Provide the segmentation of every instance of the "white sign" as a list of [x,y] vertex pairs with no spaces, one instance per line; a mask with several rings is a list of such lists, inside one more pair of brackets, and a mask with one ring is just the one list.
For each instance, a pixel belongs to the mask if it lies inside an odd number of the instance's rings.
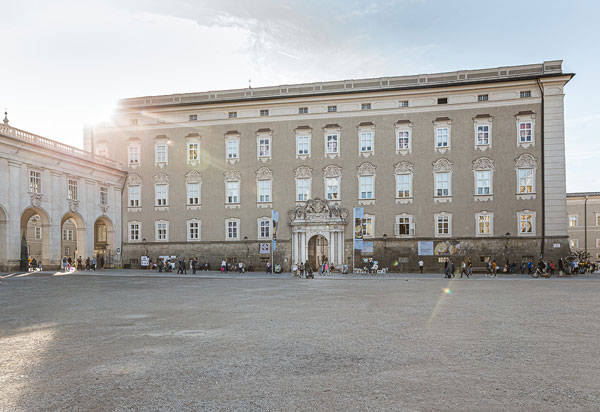
[[120,248],[117,248],[116,251],[117,254],[120,254],[121,250]]
[[558,243],[556,243],[552,245],[554,246],[552,247],[556,248],[560,248],[560,244]]
[[143,267],[145,267],[149,266],[149,256],[141,256],[140,265]]
[[271,252],[271,243],[259,243],[259,254],[270,254]]
[[434,252],[433,241],[419,241],[418,244],[418,255],[423,256],[433,256]]

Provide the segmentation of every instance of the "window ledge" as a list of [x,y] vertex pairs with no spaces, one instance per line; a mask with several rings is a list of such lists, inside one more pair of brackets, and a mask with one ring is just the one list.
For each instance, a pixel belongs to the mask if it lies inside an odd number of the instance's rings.
[[488,238],[493,237],[493,234],[492,233],[486,234],[482,234],[476,233],[476,237],[479,238]]
[[169,211],[169,206],[156,206],[154,207],[155,211]]
[[524,200],[536,199],[536,194],[534,193],[527,193],[525,194],[517,194],[517,199]]
[[310,154],[297,154],[296,158],[300,160],[307,160],[311,158]]
[[524,147],[522,148],[527,149],[534,146],[534,142],[518,142],[518,146],[520,147]]
[[163,168],[167,167],[168,163],[166,162],[156,162],[155,165],[160,168]]
[[474,201],[482,201],[480,202],[489,201],[493,201],[493,195],[474,195]]
[[476,145],[476,149],[480,150],[481,151],[485,151],[491,148],[491,145],[489,144],[485,144],[487,145]]
[[235,242],[240,240],[240,238],[226,238],[225,240],[229,242]]
[[535,237],[535,233],[520,233],[519,232],[518,237]]
[[440,153],[440,154],[444,154],[446,151],[450,151],[450,147],[437,147],[434,149]]
[[193,243],[195,242],[197,243],[202,241],[199,239],[187,239],[187,242]]
[[260,208],[272,208],[272,202],[257,202],[257,207]]
[[187,210],[200,210],[201,208],[201,204],[196,204],[198,205],[185,205],[187,206]]
[[140,164],[138,163],[130,163],[128,164],[129,168],[133,169],[137,169],[138,168]]
[[395,237],[400,239],[413,238],[416,236],[414,235],[404,235],[399,234],[395,235]]
[[225,206],[228,209],[240,209],[240,207],[241,207],[239,203],[226,203]]
[[453,236],[450,234],[435,234],[434,238],[450,238]]
[[264,163],[265,163],[272,158],[269,156],[264,156],[262,157],[258,157],[258,160]]
[[229,164],[233,165],[240,160],[238,159],[240,158],[227,158],[226,160]]
[[359,155],[363,157],[368,158],[369,156],[373,156],[374,155],[374,151],[369,151],[367,152],[360,152]]
[[190,166],[199,166],[200,162],[199,160],[188,160],[187,163]]
[[333,158],[339,157],[339,153],[326,153],[326,157],[330,159],[335,159]]
[[396,204],[412,204],[413,202],[413,198],[411,197],[409,198],[395,198]]
[[375,203],[375,199],[358,199],[358,203],[361,205],[374,205]]
[[450,196],[438,197],[434,196],[434,202],[439,203],[447,203],[452,201],[452,196]]
[[411,154],[411,150],[409,149],[397,149],[396,153],[401,155],[403,156],[407,156],[405,155]]
[[128,207],[128,212],[140,212],[142,211],[142,207]]

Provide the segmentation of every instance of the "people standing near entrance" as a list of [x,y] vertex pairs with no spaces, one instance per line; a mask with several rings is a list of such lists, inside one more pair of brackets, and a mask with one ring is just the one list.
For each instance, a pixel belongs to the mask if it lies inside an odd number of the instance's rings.
[[196,268],[197,262],[195,258],[191,259],[191,262],[192,274],[196,274]]
[[422,275],[424,272],[424,263],[421,259],[418,263],[420,272]]
[[497,264],[495,260],[493,260],[492,267],[492,277],[497,277]]
[[79,256],[77,260],[77,270],[82,270],[83,266],[83,261],[81,256]]
[[243,263],[240,261],[238,264],[238,270],[240,274],[243,273]]
[[95,272],[96,270],[97,264],[97,260],[96,256],[93,256],[92,261],[92,268]]
[[448,258],[447,257],[444,261],[444,270],[445,278],[451,278],[450,267],[450,262]]
[[63,257],[62,262],[62,268],[65,273],[67,270],[67,258],[65,257]]
[[327,261],[325,261],[324,264],[324,274],[328,275],[329,273],[329,266]]
[[471,259],[468,259],[467,268],[468,277],[470,277],[472,274],[472,263]]
[[305,263],[303,262],[301,262],[299,266],[299,269],[301,277],[306,277],[305,270]]
[[267,274],[272,273],[272,269],[271,264],[270,262],[267,262],[266,267],[266,272]]
[[90,260],[89,256],[87,257],[85,262],[86,262],[85,268],[86,270],[90,270],[91,261]]
[[[104,255],[100,255],[100,268],[103,269],[104,267],[105,260],[104,259]],[[152,268],[152,261],[150,258],[150,268]]]
[[451,265],[451,274],[452,276],[450,277],[454,278],[455,276],[455,271],[456,269],[454,260],[452,260]]

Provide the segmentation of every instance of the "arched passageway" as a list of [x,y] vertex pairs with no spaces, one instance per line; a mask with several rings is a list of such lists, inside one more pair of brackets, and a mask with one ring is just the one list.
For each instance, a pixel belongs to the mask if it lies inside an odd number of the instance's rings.
[[38,207],[29,207],[22,213],[20,222],[21,234],[20,238],[21,246],[20,253],[21,269],[25,269],[24,263],[28,258],[35,259],[43,264],[51,264],[56,262],[51,262],[51,247],[50,220],[46,212],[42,209]]
[[111,220],[104,216],[97,219],[94,225],[94,254],[97,259],[97,263],[98,267],[113,267],[116,253],[115,248],[115,232],[113,224]]
[[324,261],[328,260],[327,256],[329,243],[325,237],[321,235],[315,235],[309,239],[308,246],[308,251],[309,263],[313,269],[317,269]]

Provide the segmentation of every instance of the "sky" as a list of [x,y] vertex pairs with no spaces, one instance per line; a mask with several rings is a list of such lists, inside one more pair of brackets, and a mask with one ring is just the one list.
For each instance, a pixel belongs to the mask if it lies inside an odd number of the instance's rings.
[[564,60],[563,71],[577,73],[565,89],[567,191],[600,191],[600,139],[598,135],[600,82],[600,27],[596,16],[600,14],[600,1],[509,0],[499,1],[396,0],[374,1],[328,0],[278,1],[254,0],[241,1],[225,0],[112,0],[92,1],[80,0],[26,1],[0,0],[0,44],[2,56],[0,66],[0,108],[6,108],[12,126],[82,148],[83,125],[108,120],[119,98],[247,87],[250,78],[253,87],[306,82],[428,73],[535,63],[558,59]]

